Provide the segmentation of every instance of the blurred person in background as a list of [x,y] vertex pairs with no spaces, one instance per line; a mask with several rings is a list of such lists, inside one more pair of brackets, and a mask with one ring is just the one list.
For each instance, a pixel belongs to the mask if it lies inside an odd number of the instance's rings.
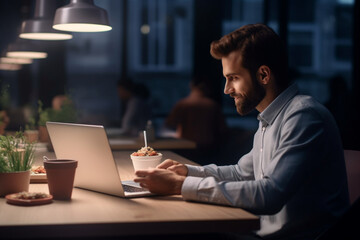
[[196,75],[190,83],[190,92],[188,96],[178,101],[172,109],[165,122],[166,127],[176,130],[176,136],[179,138],[183,138],[196,142],[197,149],[189,153],[182,153],[202,164],[210,162],[217,153],[216,151],[224,138],[227,128],[220,104],[208,96],[210,95],[205,76]]
[[211,98],[209,96],[209,92],[206,81],[201,75],[193,78],[190,84],[190,92],[188,96],[178,101],[173,108],[165,121],[166,126],[173,129],[176,129],[177,135],[180,138],[188,139],[196,142],[197,146],[201,148],[213,148],[220,142],[226,131],[226,125],[220,104]]
[[122,110],[120,135],[126,136],[135,137],[139,136],[139,132],[144,130],[147,122],[151,117],[152,113],[150,103],[149,105],[148,99],[150,95],[149,91],[145,85],[138,83],[133,82],[131,79],[125,79],[127,80],[119,79],[117,87],[118,95],[121,101]]

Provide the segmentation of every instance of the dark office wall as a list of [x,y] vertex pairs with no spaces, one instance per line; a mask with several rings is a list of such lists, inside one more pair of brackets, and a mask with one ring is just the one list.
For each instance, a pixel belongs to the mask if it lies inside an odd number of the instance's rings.
[[351,102],[349,108],[349,112],[347,117],[351,119],[345,130],[346,138],[344,141],[345,148],[348,149],[360,150],[360,128],[357,126],[360,121],[360,113],[359,109],[360,97],[360,44],[360,0],[355,0],[354,8],[353,15],[354,13],[353,34],[353,77],[351,95]]
[[210,45],[212,41],[221,38],[222,34],[222,23],[224,3],[220,0],[202,0],[198,1],[194,1],[194,66],[194,76],[202,75],[208,79],[212,94],[212,97],[219,102],[221,102],[222,96],[222,73],[221,62],[212,58],[210,54]]
[[1,52],[5,49],[8,43],[16,39],[20,24],[21,24],[21,20],[29,16],[29,8],[30,6],[29,1],[21,0],[23,1],[0,1],[0,13],[1,19],[0,30],[1,34],[0,41],[0,46]]
[[45,107],[50,107],[53,97],[57,95],[65,94],[66,85],[67,81],[65,57],[66,55],[65,46],[66,42],[62,41],[51,42],[47,41],[46,43],[43,43],[43,47],[45,48],[48,54],[47,59],[43,61],[39,60],[38,72],[37,83],[38,94],[37,98],[42,101]]

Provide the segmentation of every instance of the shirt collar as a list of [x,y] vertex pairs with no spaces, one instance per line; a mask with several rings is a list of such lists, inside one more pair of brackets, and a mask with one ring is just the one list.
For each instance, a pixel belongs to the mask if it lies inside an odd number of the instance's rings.
[[264,111],[259,114],[258,115],[258,120],[261,121],[262,125],[266,127],[267,125],[271,125],[277,116],[288,101],[298,94],[299,90],[296,84],[293,84],[290,86],[276,97]]

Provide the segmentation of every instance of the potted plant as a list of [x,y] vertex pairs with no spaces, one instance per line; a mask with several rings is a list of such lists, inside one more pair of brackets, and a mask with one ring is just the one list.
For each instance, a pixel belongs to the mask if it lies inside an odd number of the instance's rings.
[[1,87],[0,96],[0,135],[2,135],[5,133],[5,129],[9,123],[10,121],[9,116],[8,118],[8,113],[7,111],[10,105],[10,97],[8,89],[10,87],[2,85]]
[[7,115],[6,111],[0,111],[0,135],[4,135],[5,131],[5,129],[8,123],[9,123],[9,119]]
[[28,191],[30,180],[30,173],[34,158],[35,148],[33,143],[29,143],[24,136],[22,132],[17,132],[15,136],[0,136],[0,198],[8,194],[15,193],[23,191]]
[[38,110],[39,118],[38,122],[39,130],[39,141],[42,142],[50,142],[50,140],[46,127],[46,121],[61,122],[72,123],[76,122],[77,116],[76,110],[74,105],[71,99],[68,95],[61,95],[62,97],[61,104],[57,104],[56,108],[55,106],[51,108],[43,108],[43,104],[39,99],[38,104]]
[[50,117],[52,109],[50,108],[43,109],[43,104],[39,99],[38,104],[38,110],[39,118],[38,123],[39,137],[39,141],[42,142],[50,142],[49,134],[48,133],[46,127],[46,122],[49,121],[50,121]]

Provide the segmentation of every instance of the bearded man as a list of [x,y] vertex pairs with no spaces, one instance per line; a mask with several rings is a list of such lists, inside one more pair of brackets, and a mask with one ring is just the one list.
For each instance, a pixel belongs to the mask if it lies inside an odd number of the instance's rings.
[[253,234],[252,239],[313,239],[332,225],[349,207],[348,191],[343,149],[338,129],[332,116],[327,109],[310,96],[300,95],[296,85],[290,82],[288,72],[287,53],[278,35],[270,28],[262,24],[250,24],[242,27],[216,41],[211,44],[211,55],[222,62],[223,74],[226,79],[224,93],[233,97],[238,114],[244,115],[255,109],[258,111],[259,128],[255,134],[252,151],[241,157],[236,164],[228,166],[218,166],[214,165],[198,166],[184,165],[170,159],[166,160],[155,169],[137,171],[135,180],[152,192],[159,194],[181,194],[185,200],[195,201],[239,207],[258,215],[260,219],[260,229]]

